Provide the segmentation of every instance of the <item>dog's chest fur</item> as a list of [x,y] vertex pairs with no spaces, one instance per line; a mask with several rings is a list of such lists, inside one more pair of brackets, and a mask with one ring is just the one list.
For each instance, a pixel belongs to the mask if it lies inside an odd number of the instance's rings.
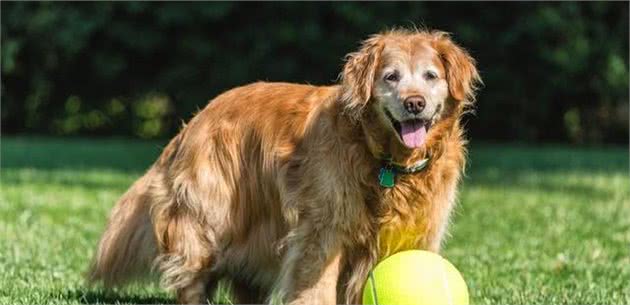
[[393,188],[381,189],[378,204],[379,229],[378,233],[379,255],[381,259],[403,250],[420,249],[435,251],[439,250],[441,240],[449,220],[449,216],[455,201],[457,184],[460,177],[464,159],[463,147],[459,145],[454,145],[448,155],[435,160],[422,172],[411,174],[404,174],[396,176],[396,183]]

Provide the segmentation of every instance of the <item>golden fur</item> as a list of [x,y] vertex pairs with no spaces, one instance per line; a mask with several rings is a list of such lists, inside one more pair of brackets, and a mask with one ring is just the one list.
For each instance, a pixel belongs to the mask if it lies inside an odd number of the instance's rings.
[[[180,303],[203,303],[220,278],[230,279],[239,302],[259,303],[273,295],[288,304],[316,304],[359,303],[363,284],[369,271],[380,258],[405,249],[426,249],[438,252],[455,198],[456,187],[465,161],[464,142],[459,120],[466,106],[473,101],[475,85],[480,81],[472,58],[441,32],[395,30],[376,35],[365,41],[360,50],[349,55],[339,85],[322,87],[282,83],[256,83],[230,90],[217,97],[195,116],[165,148],[161,156],[142,178],[135,183],[114,208],[92,264],[89,279],[109,286],[118,285],[143,274],[153,265],[161,272],[164,286],[175,289]],[[388,60],[414,61],[416,53],[439,71],[439,80],[445,83],[444,98],[435,98],[443,109],[436,118],[422,147],[415,149],[406,148],[383,119],[376,93],[380,71]],[[430,164],[423,172],[397,176],[395,188],[383,188],[378,184],[379,156],[389,152],[397,163],[410,165],[430,154]]]

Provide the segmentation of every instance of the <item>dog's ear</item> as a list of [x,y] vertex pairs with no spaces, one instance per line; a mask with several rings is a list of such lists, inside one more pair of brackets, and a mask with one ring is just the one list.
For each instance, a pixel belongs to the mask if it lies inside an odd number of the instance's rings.
[[384,45],[381,35],[375,35],[364,41],[359,51],[347,55],[345,64],[341,75],[341,80],[343,95],[343,99],[346,103],[347,110],[359,110],[365,106],[371,97],[372,89],[378,67],[380,63],[381,55]]
[[435,41],[435,48],[438,52],[445,66],[446,72],[446,76],[449,88],[449,92],[453,99],[470,103],[474,101],[475,97],[475,91],[482,82],[477,70],[475,61],[467,52],[452,41],[447,33],[443,32],[434,32]]

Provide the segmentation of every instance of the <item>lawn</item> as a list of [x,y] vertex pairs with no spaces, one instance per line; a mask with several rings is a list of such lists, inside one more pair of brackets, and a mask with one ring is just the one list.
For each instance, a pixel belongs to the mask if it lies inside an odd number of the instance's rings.
[[[462,272],[469,286],[472,304],[630,304],[630,187],[628,149],[619,147],[597,148],[571,148],[559,146],[481,145],[471,145],[467,174],[460,193],[460,201],[443,254]],[[172,294],[160,290],[155,284],[138,285],[123,291],[105,292],[98,288],[86,288],[82,277],[110,209],[116,200],[159,154],[163,142],[144,142],[132,140],[99,140],[2,137],[1,146],[0,237],[0,304],[161,303],[174,303]]]

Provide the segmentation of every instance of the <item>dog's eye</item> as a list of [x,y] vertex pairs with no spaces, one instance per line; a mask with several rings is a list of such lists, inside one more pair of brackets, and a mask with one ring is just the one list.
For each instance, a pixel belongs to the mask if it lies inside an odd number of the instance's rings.
[[425,79],[428,80],[434,80],[438,78],[437,74],[435,72],[431,71],[427,71],[424,75]]
[[385,75],[384,79],[387,81],[392,82],[396,82],[400,80],[400,76],[397,70],[393,72],[389,73]]

